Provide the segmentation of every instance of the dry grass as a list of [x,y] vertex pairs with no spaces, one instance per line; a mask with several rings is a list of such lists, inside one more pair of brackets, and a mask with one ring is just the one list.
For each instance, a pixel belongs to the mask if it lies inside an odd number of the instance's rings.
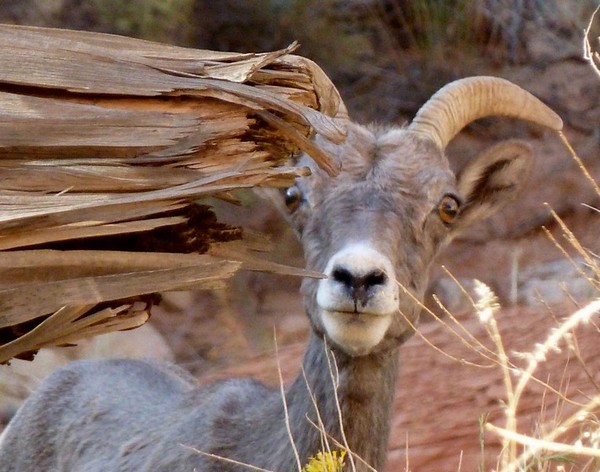
[[[339,380],[337,366],[334,353],[326,346],[328,353],[327,357],[331,383],[332,382],[342,435],[342,443],[329,436],[324,426],[317,402],[308,383],[305,372],[302,371],[316,414],[317,424],[307,417],[311,426],[320,432],[322,447],[314,456],[310,457],[308,463],[302,465],[291,429],[279,356],[276,332],[274,332],[275,355],[277,363],[277,371],[279,379],[279,387],[284,409],[286,429],[296,463],[296,471],[301,472],[341,472],[345,470],[356,472],[356,460],[360,462],[373,472],[378,472],[361,458],[351,451],[345,437],[343,422],[337,391]],[[224,463],[234,464],[246,468],[250,471],[269,472],[282,472],[280,471],[272,471],[234,460],[202,451],[188,446],[181,445],[199,454]],[[348,469],[344,469],[347,464]]]
[[[496,345],[500,368],[505,379],[506,396],[505,403],[505,423],[503,427],[486,423],[485,428],[495,433],[502,439],[503,449],[498,461],[498,471],[503,472],[567,470],[596,471],[600,465],[600,422],[597,416],[600,410],[600,388],[591,375],[589,389],[579,393],[578,398],[570,398],[564,393],[548,387],[540,399],[541,419],[536,431],[522,432],[518,427],[519,403],[526,388],[533,382],[545,383],[534,376],[536,371],[552,354],[564,356],[566,364],[570,357],[578,358],[576,330],[580,328],[587,329],[597,329],[596,319],[600,312],[600,262],[597,257],[582,246],[574,235],[556,213],[552,211],[552,215],[563,231],[563,238],[567,246],[553,238],[553,242],[567,258],[574,252],[583,258],[593,274],[592,278],[582,273],[595,289],[599,297],[571,314],[549,331],[547,336],[526,353],[520,353],[514,361],[508,361],[502,341],[502,337],[494,318],[494,311],[489,289],[483,287],[477,312]],[[551,423],[545,420],[544,405],[549,395],[558,395],[558,406]],[[600,189],[584,166],[564,135],[560,135],[586,177],[600,196]],[[570,404],[572,411],[567,414],[566,404]],[[525,361],[525,366],[520,365],[517,361]],[[577,464],[568,468],[571,462]]]
[[[549,211],[562,231],[562,241],[546,232],[563,256],[572,261],[574,253],[584,260],[592,275],[580,272],[594,288],[599,297],[556,322],[555,326],[549,327],[547,335],[525,352],[510,352],[496,318],[501,308],[494,293],[483,283],[475,281],[474,298],[462,287],[463,292],[471,301],[473,308],[493,347],[489,348],[471,334],[443,307],[445,318],[439,318],[432,312],[428,312],[480,360],[467,362],[478,367],[493,365],[503,380],[504,398],[497,399],[503,406],[503,423],[482,421],[482,429],[497,437],[502,442],[502,449],[495,464],[485,464],[486,435],[482,435],[482,461],[479,468],[481,472],[492,470],[500,472],[543,472],[558,471],[596,472],[600,466],[600,387],[582,359],[577,338],[578,329],[598,331],[598,316],[600,312],[600,259],[580,244],[576,237],[554,211]],[[564,378],[557,389],[536,374],[552,356],[553,366],[564,364],[565,373],[568,365],[574,358],[588,375],[589,381],[584,390],[568,393],[568,379]],[[522,401],[526,393],[531,396],[531,386],[544,387],[537,400],[539,407],[539,419],[533,424],[522,417]],[[590,175],[564,135],[560,136],[582,171],[582,175],[600,196],[600,188]],[[457,362],[465,364],[465,360],[456,358],[451,353],[441,353]],[[439,352],[439,348],[431,344],[415,326],[418,335]],[[549,410],[549,405],[553,405],[554,410]]]
[[600,4],[591,16],[588,24],[584,31],[584,43],[583,47],[584,51],[583,55],[584,59],[588,61],[590,65],[600,78],[600,36],[596,38],[591,38],[591,32],[598,13],[600,9]]

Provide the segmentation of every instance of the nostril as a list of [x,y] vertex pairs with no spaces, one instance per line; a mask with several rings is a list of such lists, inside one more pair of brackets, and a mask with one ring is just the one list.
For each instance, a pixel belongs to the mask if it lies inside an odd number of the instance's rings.
[[387,281],[387,275],[382,271],[379,270],[371,272],[364,277],[364,285],[367,287],[378,285],[384,285]]
[[360,243],[347,246],[331,256],[323,270],[328,278],[318,281],[317,298],[318,305],[325,310],[343,313],[368,314],[389,314],[397,310],[399,288],[397,284],[394,266],[389,258],[368,245]]
[[387,277],[386,273],[380,270],[375,270],[366,274],[361,276],[357,275],[342,267],[335,267],[330,276],[336,281],[348,287],[368,289],[371,287],[379,285],[384,285],[387,281]]
[[351,272],[344,268],[336,267],[332,272],[331,276],[334,280],[343,284],[347,286],[353,286],[355,279]]

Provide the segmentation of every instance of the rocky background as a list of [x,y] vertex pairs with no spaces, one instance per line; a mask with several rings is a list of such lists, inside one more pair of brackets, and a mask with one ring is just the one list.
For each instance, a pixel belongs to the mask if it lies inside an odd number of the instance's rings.
[[[355,121],[404,124],[427,98],[448,81],[470,75],[486,74],[506,77],[537,95],[563,117],[566,135],[592,177],[600,183],[600,78],[583,58],[583,33],[598,0],[324,0],[220,0],[95,0],[6,0],[0,3],[1,22],[112,32],[205,49],[260,51],[282,48],[297,39],[302,45],[299,53],[317,61],[337,84]],[[593,258],[600,254],[600,197],[558,136],[533,126],[502,119],[483,119],[468,127],[447,150],[457,171],[475,154],[500,139],[515,137],[531,141],[538,155],[529,187],[520,199],[491,220],[471,230],[444,253],[432,275],[431,288],[468,331],[489,345],[485,328],[476,320],[471,304],[442,265],[472,294],[474,276],[493,289],[503,309],[496,315],[507,351],[524,352],[543,340],[555,322],[598,294],[586,278],[594,276],[566,241],[563,230],[550,213],[551,207],[565,222]],[[297,279],[242,272],[223,293],[169,293],[151,321],[150,333],[128,337],[128,349],[173,359],[206,380],[226,375],[256,375],[272,383],[278,382],[272,334],[275,326],[284,376],[289,379],[295,375],[307,330]],[[486,364],[445,326],[426,315],[419,334],[404,346],[388,471],[492,470],[500,447],[497,438],[489,434],[480,442],[480,416],[502,425],[503,377],[498,369],[472,366]],[[240,194],[244,208],[211,201],[226,220],[272,237],[272,259],[302,266],[301,248],[277,211],[254,194]],[[551,357],[537,376],[561,389],[577,393],[600,381],[600,346],[597,329],[577,334],[578,355]],[[2,367],[1,399],[22,398],[53,365],[81,355],[125,355],[122,341],[107,341],[99,349],[94,342],[81,348],[40,355],[39,367],[15,362],[19,375]],[[538,384],[523,399],[521,424],[525,431],[535,431],[545,411],[562,411],[565,402],[550,397]],[[548,233],[567,248],[571,261],[551,240]],[[600,36],[598,19],[590,37]],[[582,470],[580,466],[567,464],[567,470]],[[429,304],[436,313],[442,312],[430,299]],[[7,415],[17,403],[3,407]],[[566,463],[558,461],[544,471]]]

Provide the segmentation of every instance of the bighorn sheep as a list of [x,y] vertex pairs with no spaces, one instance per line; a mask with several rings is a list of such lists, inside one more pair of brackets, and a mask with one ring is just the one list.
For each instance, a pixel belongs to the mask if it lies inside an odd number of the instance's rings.
[[[301,373],[284,394],[288,420],[281,394],[251,380],[230,379],[200,389],[192,378],[173,366],[134,360],[85,361],[72,364],[51,376],[27,401],[8,426],[0,451],[0,471],[103,471],[244,471],[248,468],[206,456],[201,451],[277,472],[291,472],[323,448],[322,433],[309,422],[318,424],[317,407],[325,434],[346,445],[354,453],[356,470],[369,470],[362,460],[378,470],[384,468],[398,364],[398,347],[412,334],[427,282],[429,269],[438,250],[464,228],[490,215],[524,186],[533,155],[527,145],[516,140],[495,146],[475,159],[456,179],[443,152],[447,144],[467,123],[484,116],[503,115],[526,120],[557,130],[563,126],[559,117],[532,95],[508,81],[483,76],[455,81],[437,92],[421,109],[407,128],[377,128],[348,123],[346,143],[339,145],[319,141],[319,145],[342,159],[342,173],[332,179],[303,156],[300,164],[312,167],[312,176],[302,178],[284,194],[293,225],[302,240],[308,269],[325,272],[327,279],[306,279],[301,287],[312,328]],[[332,382],[331,365],[335,360],[337,383]],[[294,440],[299,457],[295,456],[290,437]]]

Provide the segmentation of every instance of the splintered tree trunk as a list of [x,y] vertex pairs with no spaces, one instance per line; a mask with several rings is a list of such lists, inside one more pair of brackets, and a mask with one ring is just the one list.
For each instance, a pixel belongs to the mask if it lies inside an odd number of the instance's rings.
[[332,175],[339,165],[311,142],[311,136],[318,132],[337,142],[343,139],[343,131],[331,118],[345,115],[345,108],[335,88],[315,63],[291,54],[295,46],[269,53],[227,53],[188,49],[112,35],[0,24],[0,252],[0,363],[47,345],[62,344],[82,336],[138,326],[145,321],[159,291],[197,287],[214,287],[242,266],[262,270],[286,270],[251,258],[238,246],[217,256],[206,254],[214,243],[242,239],[242,230],[219,223],[209,207],[194,202],[207,195],[230,199],[232,190],[257,186],[285,187],[306,170],[289,167],[290,159],[303,150]]

